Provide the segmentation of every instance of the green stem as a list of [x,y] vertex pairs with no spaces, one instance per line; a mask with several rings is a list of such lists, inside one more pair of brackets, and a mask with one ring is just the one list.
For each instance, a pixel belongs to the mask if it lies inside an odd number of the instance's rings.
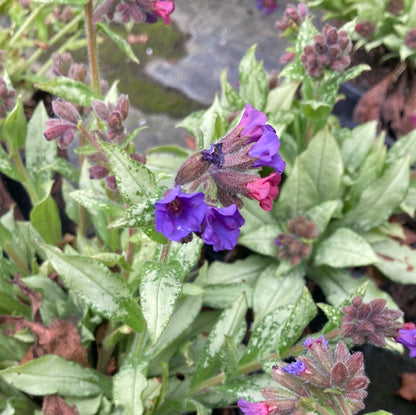
[[98,56],[95,25],[93,21],[93,1],[89,0],[84,7],[84,11],[87,37],[88,51],[90,66],[92,84],[93,92],[100,94],[100,81],[99,77]]
[[[52,46],[62,38],[70,31],[71,31],[73,27],[77,25],[83,17],[83,15],[79,14],[61,30],[56,34],[52,37],[48,43],[48,47]],[[26,70],[40,57],[43,52],[43,49],[38,49],[27,59],[24,65],[21,70],[22,72]],[[51,63],[51,59],[47,60],[47,65],[43,72],[37,72],[38,75],[41,75],[49,67]],[[73,40],[71,37],[65,44],[71,44]],[[41,67],[44,68],[46,64]]]
[[32,24],[35,19],[40,12],[45,6],[46,5],[40,5],[34,10],[32,12],[25,21],[15,33],[12,37],[9,42],[9,46],[11,47],[24,33]]
[[[114,348],[113,342],[107,342],[104,340],[102,344],[102,349],[98,361],[97,366],[97,370],[102,373],[106,374],[107,370]],[[111,321],[108,321],[108,325],[106,333],[106,339],[111,336],[115,329],[115,323]]]

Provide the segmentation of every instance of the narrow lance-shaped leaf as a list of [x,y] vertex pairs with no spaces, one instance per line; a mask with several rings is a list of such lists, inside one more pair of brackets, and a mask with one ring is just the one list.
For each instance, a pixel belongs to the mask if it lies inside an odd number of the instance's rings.
[[106,24],[102,23],[97,23],[97,29],[102,32],[106,34],[117,46],[129,59],[138,64],[139,62],[138,58],[135,55],[132,49],[130,44],[122,37],[109,28]]
[[142,331],[143,327],[143,319],[140,308],[135,300],[129,287],[124,279],[119,275],[113,273],[100,262],[87,257],[75,255],[65,255],[58,249],[52,246],[40,244],[53,266],[69,289],[71,289],[85,301],[90,307],[107,318],[122,321],[137,331]]
[[3,126],[3,132],[9,147],[10,153],[11,155],[15,155],[18,153],[19,149],[23,147],[25,141],[27,130],[27,123],[23,108],[22,100],[19,95],[17,102],[15,106],[9,114],[6,119]]
[[220,359],[222,350],[226,342],[226,336],[231,337],[236,337],[235,341],[240,341],[239,336],[244,335],[245,321],[245,316],[247,309],[246,295],[244,293],[239,297],[226,309],[222,312],[216,324],[210,333],[207,339],[203,350],[197,364],[196,370],[191,383],[191,388],[195,391],[204,380],[216,374],[220,366],[221,361]]
[[108,157],[111,169],[115,176],[119,190],[125,202],[131,205],[141,202],[154,192],[156,185],[155,178],[152,172],[144,165],[134,160],[123,150],[114,144],[102,142],[100,146],[107,157]]
[[182,290],[183,269],[179,262],[174,261],[163,264],[158,262],[148,262],[143,266],[140,288],[142,309],[153,344],[160,338],[174,311]]
[[127,415],[141,415],[145,409],[142,400],[142,394],[147,385],[146,372],[147,374],[147,366],[142,362],[127,361],[123,364],[118,373],[114,376],[113,383],[114,403],[123,407]]
[[65,77],[57,77],[53,79],[53,80],[36,84],[36,87],[42,90],[50,93],[78,105],[85,106],[90,106],[93,99],[103,100],[103,97],[100,95],[91,91],[86,85],[78,81]]
[[0,376],[18,389],[35,396],[43,395],[58,394],[64,396],[72,396],[83,397],[92,396],[103,394],[108,397],[111,397],[111,379],[92,369],[85,368],[74,362],[68,361],[57,355],[46,355],[19,366],[13,366],[1,371]]

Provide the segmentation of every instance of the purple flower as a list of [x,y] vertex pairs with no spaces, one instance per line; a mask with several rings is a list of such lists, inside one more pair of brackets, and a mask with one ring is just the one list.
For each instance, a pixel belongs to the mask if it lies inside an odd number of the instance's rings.
[[323,335],[320,337],[315,339],[310,337],[305,340],[303,344],[306,347],[310,349],[313,345],[315,343],[320,345],[325,344],[323,345],[328,346],[328,342]]
[[245,220],[241,215],[236,205],[234,204],[227,207],[219,208],[208,206],[203,226],[204,230],[201,236],[205,243],[213,246],[214,251],[218,251],[226,249],[231,250],[237,243],[238,237],[240,233],[240,227],[244,224]]
[[218,168],[222,167],[224,163],[224,155],[222,151],[222,148],[223,144],[221,143],[212,143],[209,150],[204,150],[201,152],[203,160],[207,161],[213,164]]
[[416,326],[412,323],[404,323],[403,328],[398,330],[399,334],[399,336],[395,339],[397,342],[402,344],[409,349],[409,357],[414,358],[412,357],[416,357]]
[[248,155],[252,157],[257,157],[257,160],[253,163],[253,167],[259,167],[268,166],[274,168],[277,173],[282,174],[285,167],[285,163],[282,158],[278,152],[280,146],[280,142],[276,132],[273,127],[265,124],[263,134],[259,140],[254,143],[253,147],[249,150]]
[[254,142],[260,139],[263,134],[264,126],[267,121],[267,117],[264,113],[253,108],[250,104],[246,104],[245,110],[239,123],[236,128],[243,127],[241,132],[241,136],[247,136],[249,137],[246,143]]
[[297,360],[287,365],[282,369],[284,373],[285,372],[296,376],[298,376],[307,369],[303,361],[301,360]]
[[243,412],[244,414],[249,415],[266,415],[270,413],[270,409],[266,404],[261,402],[257,403],[249,402],[244,399],[240,398],[237,403],[239,407]]
[[205,216],[207,210],[207,206],[204,201],[204,193],[195,193],[189,194],[183,193],[180,189],[179,185],[169,192],[167,196],[155,203],[155,226],[157,231],[161,233],[169,240],[178,241],[193,232],[201,232],[201,224]]
[[264,14],[267,15],[273,12],[277,7],[276,0],[256,0],[258,10],[260,10],[264,9]]

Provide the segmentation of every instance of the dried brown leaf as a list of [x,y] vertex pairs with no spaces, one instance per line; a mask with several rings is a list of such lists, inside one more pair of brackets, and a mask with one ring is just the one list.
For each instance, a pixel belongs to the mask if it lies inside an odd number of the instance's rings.
[[47,415],[79,415],[79,412],[75,405],[71,407],[66,403],[64,399],[57,395],[47,395],[44,399],[42,409],[42,414]]

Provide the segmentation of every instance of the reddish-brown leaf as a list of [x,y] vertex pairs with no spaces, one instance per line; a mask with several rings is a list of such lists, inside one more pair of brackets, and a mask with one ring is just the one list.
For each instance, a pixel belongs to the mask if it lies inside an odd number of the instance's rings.
[[402,376],[402,386],[398,391],[397,393],[404,399],[408,400],[409,401],[416,401],[416,373],[404,373]]
[[58,395],[47,395],[44,399],[42,409],[42,415],[79,415],[78,410],[75,405],[71,407]]
[[40,293],[27,286],[21,279],[19,275],[17,275],[9,282],[12,284],[16,284],[20,290],[22,294],[30,300],[32,309],[32,316],[34,321],[38,322],[42,321],[40,315],[39,310],[42,304],[42,297]]

